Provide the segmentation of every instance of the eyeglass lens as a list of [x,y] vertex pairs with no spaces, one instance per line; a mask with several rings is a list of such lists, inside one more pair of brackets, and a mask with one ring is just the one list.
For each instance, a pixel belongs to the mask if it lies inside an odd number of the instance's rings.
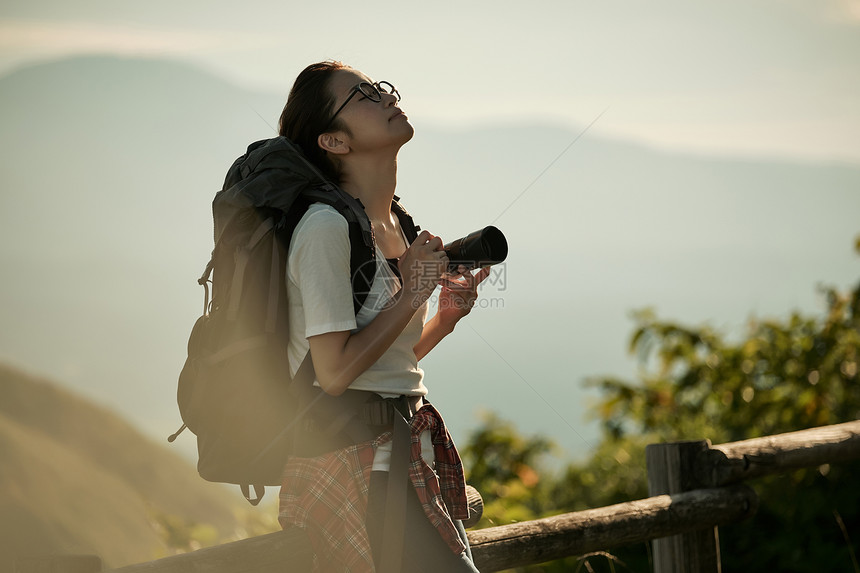
[[396,88],[391,83],[384,81],[380,81],[375,84],[371,84],[364,82],[360,83],[358,87],[364,96],[376,102],[382,101],[381,94],[395,95],[399,102],[401,98],[400,95]]
[[365,82],[361,82],[358,87],[362,94],[369,99],[373,101],[377,102],[381,101],[381,96],[380,92],[383,90],[378,89],[377,86]]
[[402,98],[394,85],[386,81],[377,82],[376,86],[380,92],[388,94],[392,94],[396,96],[398,102]]

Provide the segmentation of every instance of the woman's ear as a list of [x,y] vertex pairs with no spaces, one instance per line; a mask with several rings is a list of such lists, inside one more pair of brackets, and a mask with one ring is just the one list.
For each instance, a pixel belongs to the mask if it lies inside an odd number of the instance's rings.
[[318,136],[318,144],[320,148],[327,152],[339,155],[349,153],[349,146],[342,135],[338,136],[334,133],[324,133]]

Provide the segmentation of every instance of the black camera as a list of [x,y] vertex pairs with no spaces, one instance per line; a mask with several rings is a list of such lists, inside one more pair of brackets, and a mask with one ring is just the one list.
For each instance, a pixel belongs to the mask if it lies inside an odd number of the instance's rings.
[[508,245],[505,237],[499,229],[493,226],[488,226],[464,237],[444,245],[444,249],[449,259],[448,273],[459,273],[461,264],[469,270],[499,263],[505,260],[508,252]]

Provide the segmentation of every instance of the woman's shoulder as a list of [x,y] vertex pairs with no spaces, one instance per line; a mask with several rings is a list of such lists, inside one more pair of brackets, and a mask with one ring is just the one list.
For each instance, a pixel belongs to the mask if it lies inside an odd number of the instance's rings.
[[320,202],[310,204],[303,218],[311,217],[327,219],[340,220],[346,221],[344,217],[340,214],[334,206]]
[[322,203],[314,203],[309,206],[297,225],[295,232],[296,234],[309,232],[314,233],[322,233],[343,232],[348,234],[348,224],[345,218],[332,206]]

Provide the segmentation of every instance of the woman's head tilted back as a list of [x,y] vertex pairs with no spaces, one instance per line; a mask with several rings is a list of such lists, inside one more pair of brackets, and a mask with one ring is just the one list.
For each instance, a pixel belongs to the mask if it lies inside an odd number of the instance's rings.
[[341,62],[327,61],[309,65],[299,74],[290,92],[279,121],[279,134],[288,138],[300,147],[311,162],[333,181],[338,182],[339,176],[337,167],[317,143],[318,136],[328,129],[346,129],[346,125],[339,125],[339,118],[330,123],[334,111],[335,99],[330,90],[330,80],[338,70],[353,69]]
[[406,116],[398,106],[400,95],[394,85],[386,81],[375,82],[365,74],[339,62],[328,61],[309,65],[297,77],[281,116],[279,133],[298,144],[309,160],[317,166],[327,178],[343,186],[357,173],[366,171],[367,166],[378,166],[388,162],[396,169],[396,158],[400,147],[412,138],[414,131]]

